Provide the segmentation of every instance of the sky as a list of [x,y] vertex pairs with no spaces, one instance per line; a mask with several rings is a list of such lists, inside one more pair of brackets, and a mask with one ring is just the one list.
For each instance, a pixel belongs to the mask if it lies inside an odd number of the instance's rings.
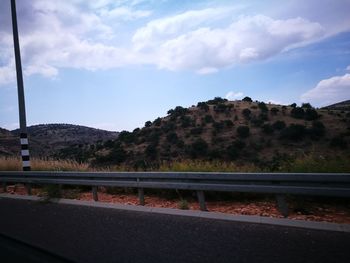
[[[17,14],[24,80],[27,120],[28,125],[55,123],[69,123],[116,131],[130,130],[143,126],[146,121],[166,116],[168,110],[177,106],[187,107],[217,97],[235,100],[248,96],[255,100],[283,104],[310,102],[313,106],[320,107],[350,99],[350,0],[317,0],[265,1],[253,0],[221,1],[205,0],[201,1],[153,0],[17,0]],[[10,0],[0,0],[0,126],[11,130],[19,127],[16,76],[14,58]]]

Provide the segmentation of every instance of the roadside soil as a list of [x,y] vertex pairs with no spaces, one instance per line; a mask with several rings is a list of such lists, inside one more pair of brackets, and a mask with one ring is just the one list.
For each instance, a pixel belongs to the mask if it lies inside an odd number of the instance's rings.
[[[297,220],[318,221],[338,223],[350,224],[350,204],[349,199],[290,197],[292,196],[287,197],[289,212],[288,218]],[[206,203],[208,211],[239,215],[253,215],[277,218],[284,218],[278,210],[276,201],[273,196],[265,195],[255,195],[239,194],[235,195],[219,196],[210,193],[206,197]],[[200,209],[194,193],[181,193],[174,191],[170,194],[163,191],[159,193],[149,192],[145,191],[145,206],[153,207],[172,208],[196,210]],[[137,192],[129,189],[122,189],[112,190],[100,187],[98,193],[98,197],[99,201],[129,205],[139,205],[139,201],[137,196]],[[93,201],[93,199],[91,191],[85,191],[81,189],[73,188],[69,189],[65,188],[61,190],[62,198],[89,201]],[[27,195],[26,188],[22,185],[9,185],[6,192],[12,194],[23,195]],[[44,188],[32,188],[32,195],[43,197],[47,197],[47,193]],[[4,192],[1,187],[0,193]]]

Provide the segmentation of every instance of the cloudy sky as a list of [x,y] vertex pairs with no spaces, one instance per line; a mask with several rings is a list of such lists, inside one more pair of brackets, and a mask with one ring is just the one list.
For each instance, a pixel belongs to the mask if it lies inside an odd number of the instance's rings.
[[[166,115],[167,110],[178,105],[186,107],[217,96],[233,100],[248,96],[256,100],[285,104],[307,102],[319,107],[350,98],[350,0],[329,0],[255,1],[239,0],[235,1],[119,0],[17,0],[17,8],[26,100],[28,125],[44,123],[71,123],[111,130],[130,130],[143,126],[144,122]],[[10,0],[0,0],[0,127],[11,129],[18,128],[18,112],[10,8]]]

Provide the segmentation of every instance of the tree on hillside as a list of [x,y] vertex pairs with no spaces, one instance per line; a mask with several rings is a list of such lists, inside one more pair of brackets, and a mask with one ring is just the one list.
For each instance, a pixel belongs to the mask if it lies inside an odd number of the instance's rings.
[[242,101],[248,102],[252,102],[252,99],[249,97],[247,96],[243,98]]
[[239,126],[237,129],[238,136],[242,138],[247,138],[249,136],[250,132],[250,130],[248,126]]

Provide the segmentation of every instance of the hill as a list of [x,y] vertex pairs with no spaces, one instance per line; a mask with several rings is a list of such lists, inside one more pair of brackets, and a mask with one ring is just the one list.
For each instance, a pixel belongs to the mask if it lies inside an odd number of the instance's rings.
[[[41,125],[28,126],[28,133],[31,155],[37,157],[56,157],[64,149],[72,147],[82,148],[86,146],[86,145],[102,143],[108,140],[117,139],[118,133],[83,126],[67,124],[41,124]],[[0,155],[17,155],[19,152],[19,129],[11,131],[0,129]]]
[[350,111],[350,100],[348,100],[334,104],[324,107],[322,108],[324,109],[331,110],[335,110]]
[[132,132],[123,131],[116,140],[112,140],[98,146],[88,159],[95,165],[111,165],[120,164],[142,169],[156,167],[162,163],[185,160],[226,161],[234,161],[240,163],[253,163],[273,170],[283,161],[287,161],[292,158],[309,154],[315,154],[319,156],[334,156],[348,154],[347,145],[349,141],[350,129],[350,111],[330,111],[326,109],[316,109],[307,103],[299,107],[295,104],[288,106],[269,104],[252,100],[247,96],[243,101],[229,101],[219,98],[199,103],[195,106],[188,108],[178,107],[168,111],[168,115],[162,118],[158,118],[152,122],[148,121],[142,129],[137,128]]

